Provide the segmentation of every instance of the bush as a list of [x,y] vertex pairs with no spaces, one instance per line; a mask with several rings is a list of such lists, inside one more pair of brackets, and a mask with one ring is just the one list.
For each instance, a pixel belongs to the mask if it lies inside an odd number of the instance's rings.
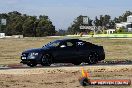
[[125,31],[125,29],[123,28],[119,28],[121,29],[116,29],[115,33],[124,33]]
[[94,33],[95,32],[91,31],[87,34],[92,35],[94,35]]

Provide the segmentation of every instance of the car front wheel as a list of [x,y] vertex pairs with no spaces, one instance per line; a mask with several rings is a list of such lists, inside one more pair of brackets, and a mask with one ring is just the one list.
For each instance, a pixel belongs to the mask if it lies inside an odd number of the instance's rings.
[[52,63],[52,59],[50,55],[49,54],[45,54],[45,56],[44,54],[41,60],[41,65],[44,66],[50,66]]

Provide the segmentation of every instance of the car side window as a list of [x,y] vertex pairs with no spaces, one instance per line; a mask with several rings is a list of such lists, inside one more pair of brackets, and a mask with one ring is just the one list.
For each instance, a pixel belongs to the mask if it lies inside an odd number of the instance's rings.
[[59,42],[55,43],[52,43],[52,46],[56,47],[59,46]]
[[72,42],[68,42],[66,43],[68,47],[72,47],[74,44]]
[[65,46],[66,47],[67,46],[66,42],[61,42],[59,46],[62,47],[60,46]]

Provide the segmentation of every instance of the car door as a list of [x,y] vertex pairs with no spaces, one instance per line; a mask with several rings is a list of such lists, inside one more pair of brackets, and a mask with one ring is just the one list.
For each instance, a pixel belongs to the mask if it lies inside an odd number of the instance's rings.
[[88,51],[89,51],[87,46],[86,46],[85,42],[81,41],[77,41],[76,44],[77,53],[79,58],[84,58],[88,55]]
[[57,48],[57,52],[55,52],[56,54],[56,61],[62,63],[60,62],[64,63],[68,63],[72,62],[73,59],[76,58],[76,51],[74,42],[68,41],[64,41],[66,42],[61,43],[58,49]]

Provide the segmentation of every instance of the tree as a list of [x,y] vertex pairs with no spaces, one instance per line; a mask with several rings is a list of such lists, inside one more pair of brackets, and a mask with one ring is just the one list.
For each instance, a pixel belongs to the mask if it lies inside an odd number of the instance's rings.
[[60,30],[56,31],[56,35],[58,36],[62,36],[66,35],[67,31],[66,30],[58,29]]
[[23,28],[23,35],[29,37],[35,36],[34,33],[34,22],[36,21],[31,18],[28,18],[28,19],[24,21]]
[[97,17],[96,15],[94,22],[93,22],[95,26],[100,26],[100,21]]
[[123,13],[123,15],[119,16],[119,17],[114,19],[114,20],[116,23],[125,22],[127,21],[127,17],[130,15],[132,15],[132,12],[130,11],[125,11],[127,12]]
[[132,15],[132,12],[130,11],[126,11],[122,16],[122,22],[126,22],[127,21],[127,17],[130,15]]
[[110,29],[114,29],[115,27],[115,22],[113,20],[110,20],[109,24],[108,22],[108,28]]
[[49,19],[48,16],[41,16],[43,15],[39,16],[39,20],[38,25],[36,30],[37,36],[50,36],[55,35],[55,25],[54,27],[52,23]]
[[115,22],[113,23],[120,23],[120,22],[119,18],[115,17],[113,21]]
[[40,17],[38,19],[37,16],[30,16],[26,14],[22,14],[16,11],[12,11],[14,12],[4,13],[0,14],[0,19],[7,19],[7,24],[6,26],[2,25],[2,27],[0,31],[1,32],[5,32],[7,36],[8,35],[17,35],[21,34],[19,35],[23,34],[25,36],[30,37],[28,36],[32,37],[35,36],[33,37],[39,36],[37,37],[42,36],[56,35],[55,34],[55,27],[49,19],[48,16],[42,15],[38,16]]
[[83,25],[88,26],[92,26],[92,21],[89,17],[88,24],[83,24],[83,17],[85,17],[81,15],[79,16],[74,20],[72,25],[69,27],[68,28],[68,33],[70,34],[74,34],[79,33],[84,31],[80,29],[80,26]]
[[105,28],[113,28],[114,26],[114,24],[112,20],[109,20],[112,18],[108,15],[103,15],[105,16],[101,15],[100,16],[99,18],[96,16],[94,21],[93,22],[95,26],[101,26]]
[[102,26],[107,27],[110,21],[111,17],[108,15],[103,15],[105,16],[101,15],[100,16],[98,20],[97,16],[95,17],[94,24],[96,26]]
[[7,27],[6,31],[5,31],[7,35],[11,35],[22,34],[22,31],[23,19],[21,15],[22,14],[16,11],[13,12],[10,12],[6,15],[8,15],[7,20]]

